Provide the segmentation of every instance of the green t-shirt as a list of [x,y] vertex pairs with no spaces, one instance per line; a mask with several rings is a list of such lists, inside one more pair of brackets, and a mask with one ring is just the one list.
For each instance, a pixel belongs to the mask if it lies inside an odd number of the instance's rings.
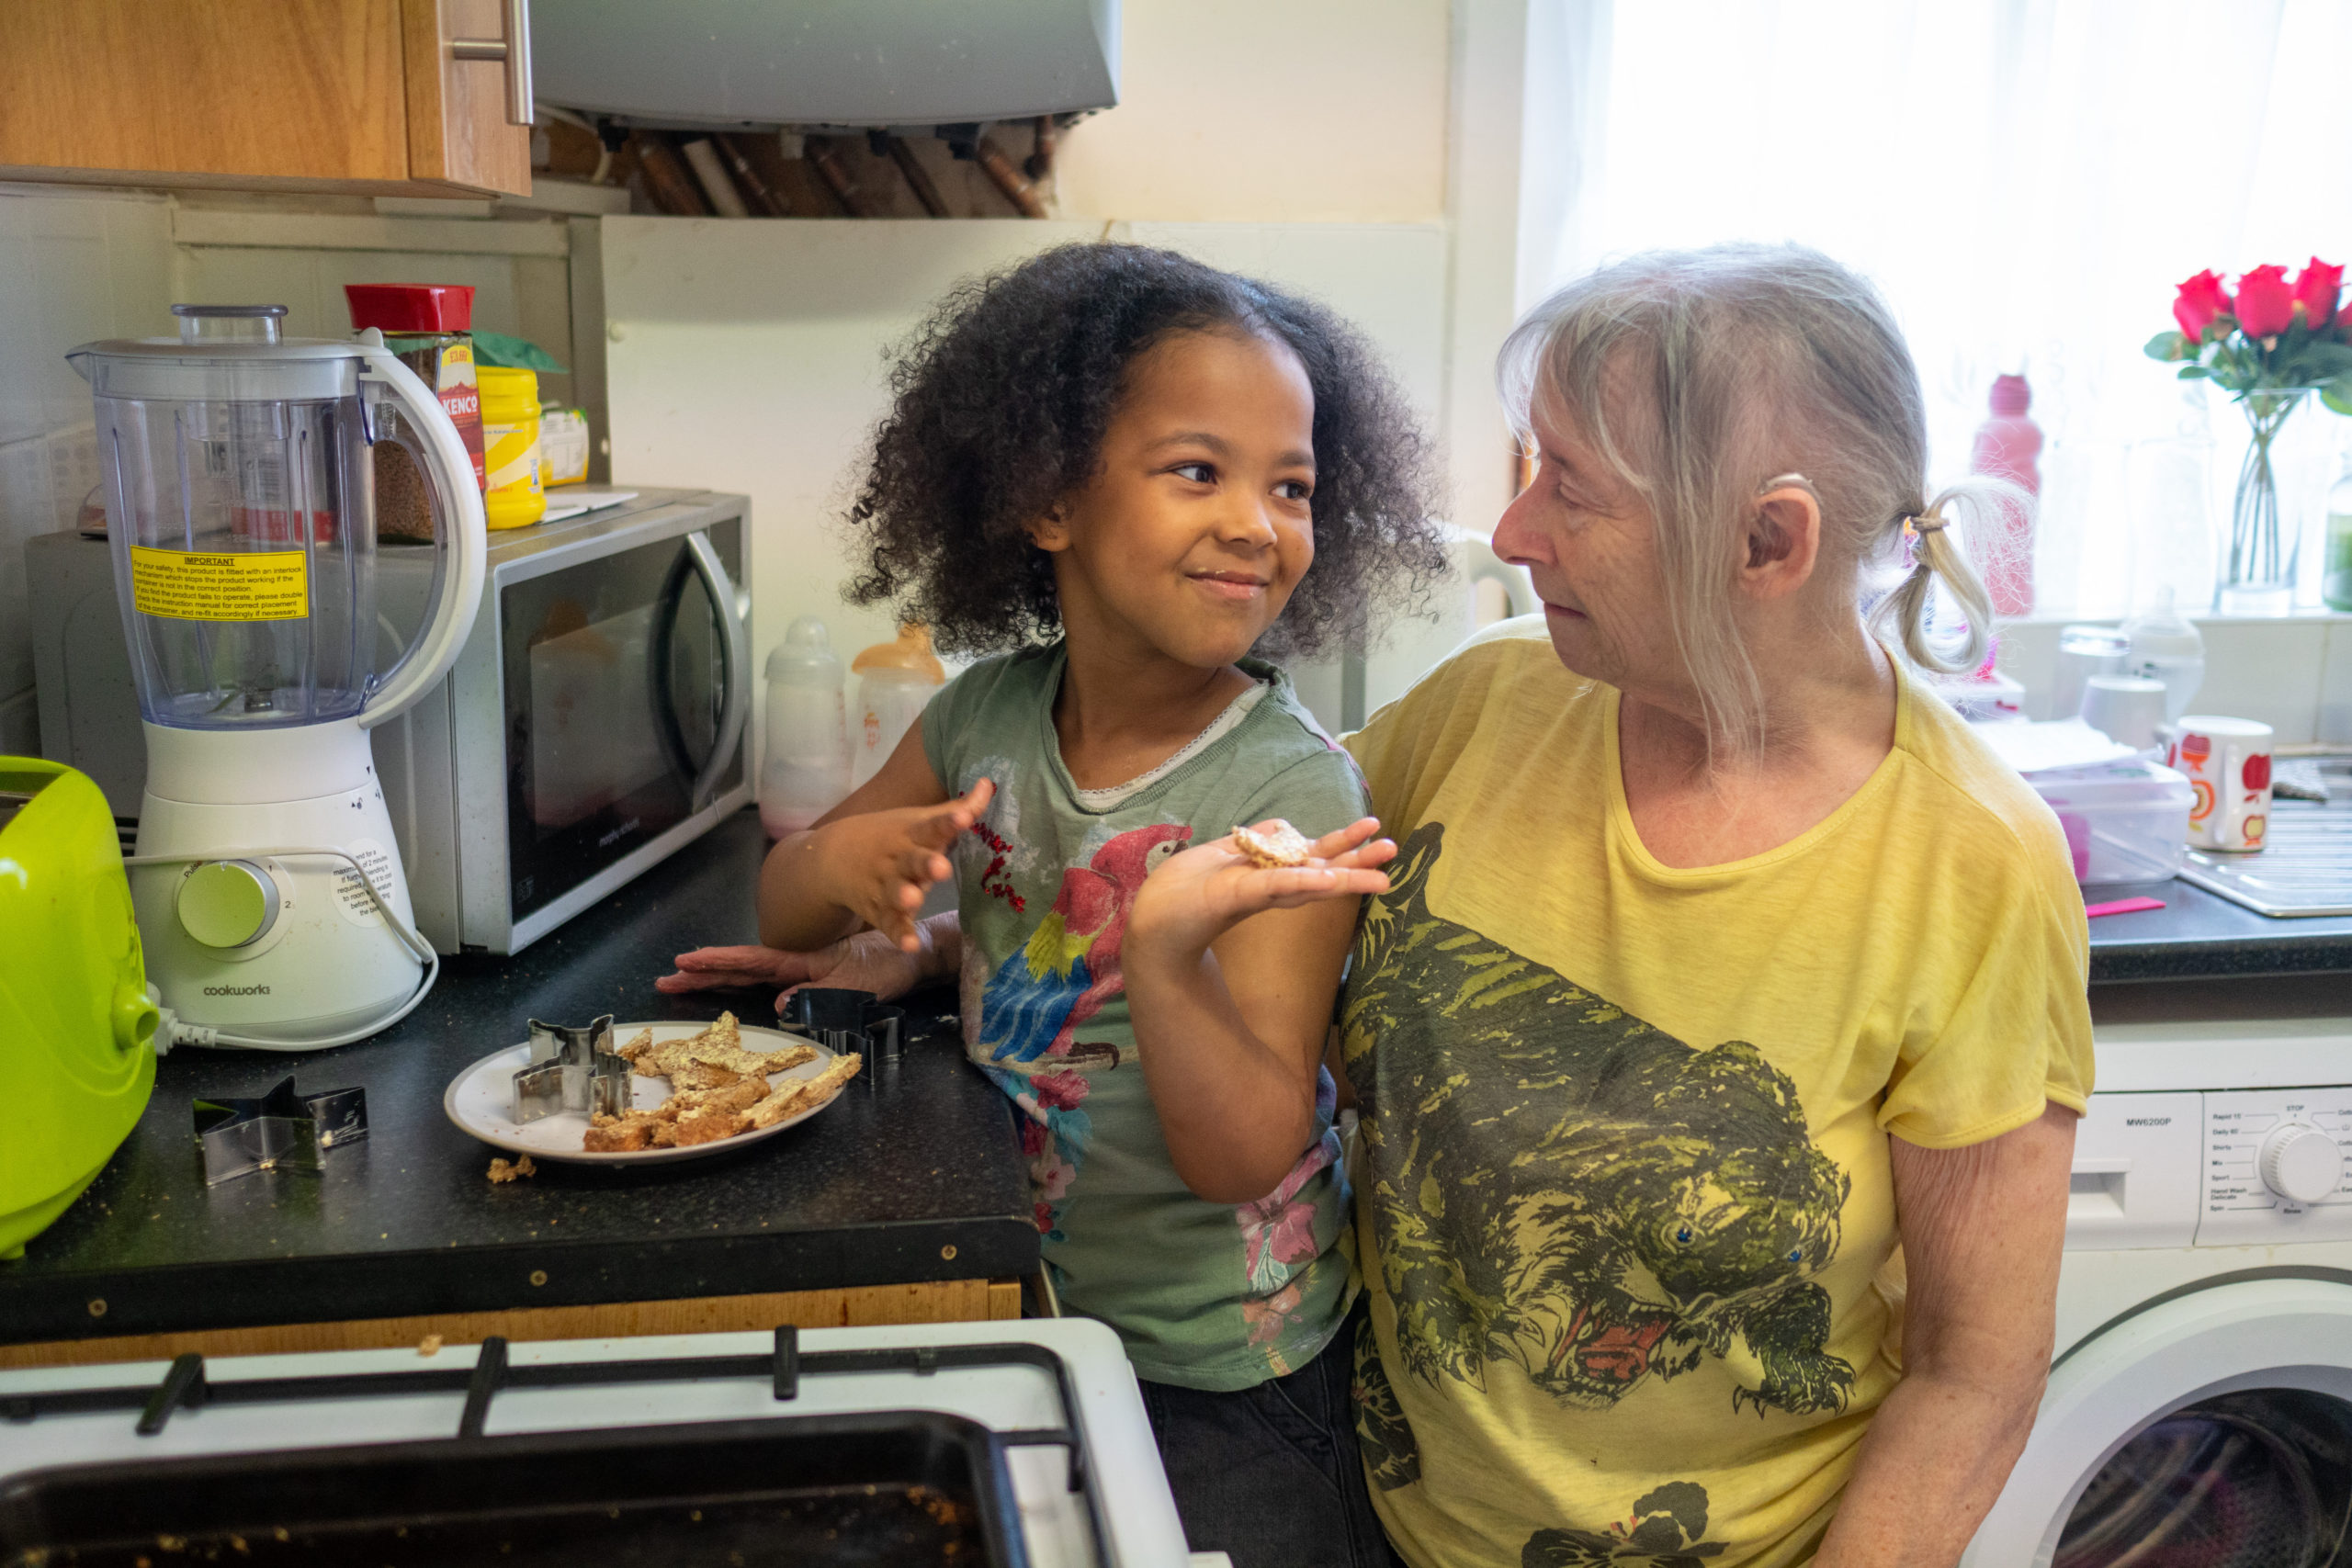
[[1193,1197],[1174,1171],[1139,1062],[1118,959],[1128,914],[1146,874],[1179,849],[1272,816],[1285,818],[1312,837],[1360,818],[1365,798],[1354,762],[1322,732],[1276,670],[1250,660],[1241,666],[1261,683],[1169,762],[1119,789],[1080,792],[1063,763],[1051,712],[1066,662],[1061,645],[987,660],[957,678],[929,705],[921,723],[927,757],[939,781],[959,795],[988,776],[997,788],[986,816],[955,849],[963,944],[961,1016],[967,1054],[1018,1105],[1045,1259],[1062,1303],[1116,1329],[1139,1377],[1212,1392],[1246,1388],[1308,1363],[1332,1337],[1351,1299],[1349,1228],[1331,1078],[1319,1073],[1316,1137],[1288,1177],[1266,1198],[1235,1207]]

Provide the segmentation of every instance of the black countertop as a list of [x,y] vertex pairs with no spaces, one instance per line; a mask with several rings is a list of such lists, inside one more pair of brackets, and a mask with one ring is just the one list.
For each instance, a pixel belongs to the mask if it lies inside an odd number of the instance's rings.
[[2100,917],[2090,920],[2090,976],[2092,983],[2200,980],[2352,971],[2352,917],[2271,918],[2184,881],[2173,881],[2098,887],[2086,896],[2093,904],[2143,896],[2165,900],[2165,909]]
[[[526,1037],[527,1019],[709,1020],[729,1007],[748,1024],[772,1024],[774,989],[667,998],[652,987],[673,955],[694,945],[754,941],[754,887],[763,843],[756,814],[747,811],[516,956],[447,958],[435,993],[401,1025],[356,1045],[305,1055],[182,1049],[163,1059],[146,1115],[87,1192],[16,1262],[0,1264],[0,1342],[883,1284],[1032,1273],[1040,1256],[1011,1109],[937,1023],[952,995],[914,998],[899,1067],[861,1074],[825,1112],[757,1145],[700,1159],[632,1169],[539,1162],[536,1177],[493,1186],[485,1177],[493,1151],[451,1125],[441,1109],[444,1088],[468,1064]],[[190,1127],[193,1098],[260,1095],[290,1071],[304,1092],[358,1085],[367,1090],[369,1138],[323,1156],[323,1173],[265,1172],[207,1189]]]

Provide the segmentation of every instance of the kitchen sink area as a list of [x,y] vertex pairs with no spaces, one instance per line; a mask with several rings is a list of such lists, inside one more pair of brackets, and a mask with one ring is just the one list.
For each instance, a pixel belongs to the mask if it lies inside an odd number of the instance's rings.
[[2188,851],[2180,878],[2267,916],[2282,919],[2352,915],[2352,751],[2282,763],[2278,783],[2284,787],[2296,770],[2317,781],[2328,798],[2319,802],[2276,794],[2265,849],[2251,856],[2195,849]]

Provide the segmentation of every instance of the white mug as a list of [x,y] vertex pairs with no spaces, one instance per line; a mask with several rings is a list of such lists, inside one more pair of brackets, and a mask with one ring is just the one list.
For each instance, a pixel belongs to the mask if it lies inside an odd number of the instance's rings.
[[2176,724],[2166,761],[2189,779],[2194,791],[2188,841],[2196,847],[2233,852],[2256,852],[2263,847],[2272,797],[2273,728],[2257,721],[2214,716],[2188,715]]
[[2092,674],[2086,680],[2079,715],[2086,724],[2135,750],[2148,751],[2158,744],[2158,732],[2165,718],[2166,688],[2161,682],[2149,678],[2120,674]]

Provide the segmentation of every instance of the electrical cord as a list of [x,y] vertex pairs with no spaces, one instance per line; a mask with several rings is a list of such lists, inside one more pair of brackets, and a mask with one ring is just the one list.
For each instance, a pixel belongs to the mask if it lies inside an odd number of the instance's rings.
[[157,1055],[166,1055],[174,1045],[227,1046],[275,1050],[316,1050],[348,1044],[383,1031],[403,1020],[419,1006],[437,980],[439,955],[426,940],[391,908],[365,867],[349,852],[334,846],[264,846],[213,850],[200,852],[126,856],[123,863],[126,867],[198,863],[206,862],[313,856],[340,861],[352,869],[389,930],[424,967],[424,976],[415,989],[398,1007],[353,1030],[329,1037],[285,1040],[243,1036],[181,1021],[174,1009],[159,1004],[160,1020],[155,1034]]

